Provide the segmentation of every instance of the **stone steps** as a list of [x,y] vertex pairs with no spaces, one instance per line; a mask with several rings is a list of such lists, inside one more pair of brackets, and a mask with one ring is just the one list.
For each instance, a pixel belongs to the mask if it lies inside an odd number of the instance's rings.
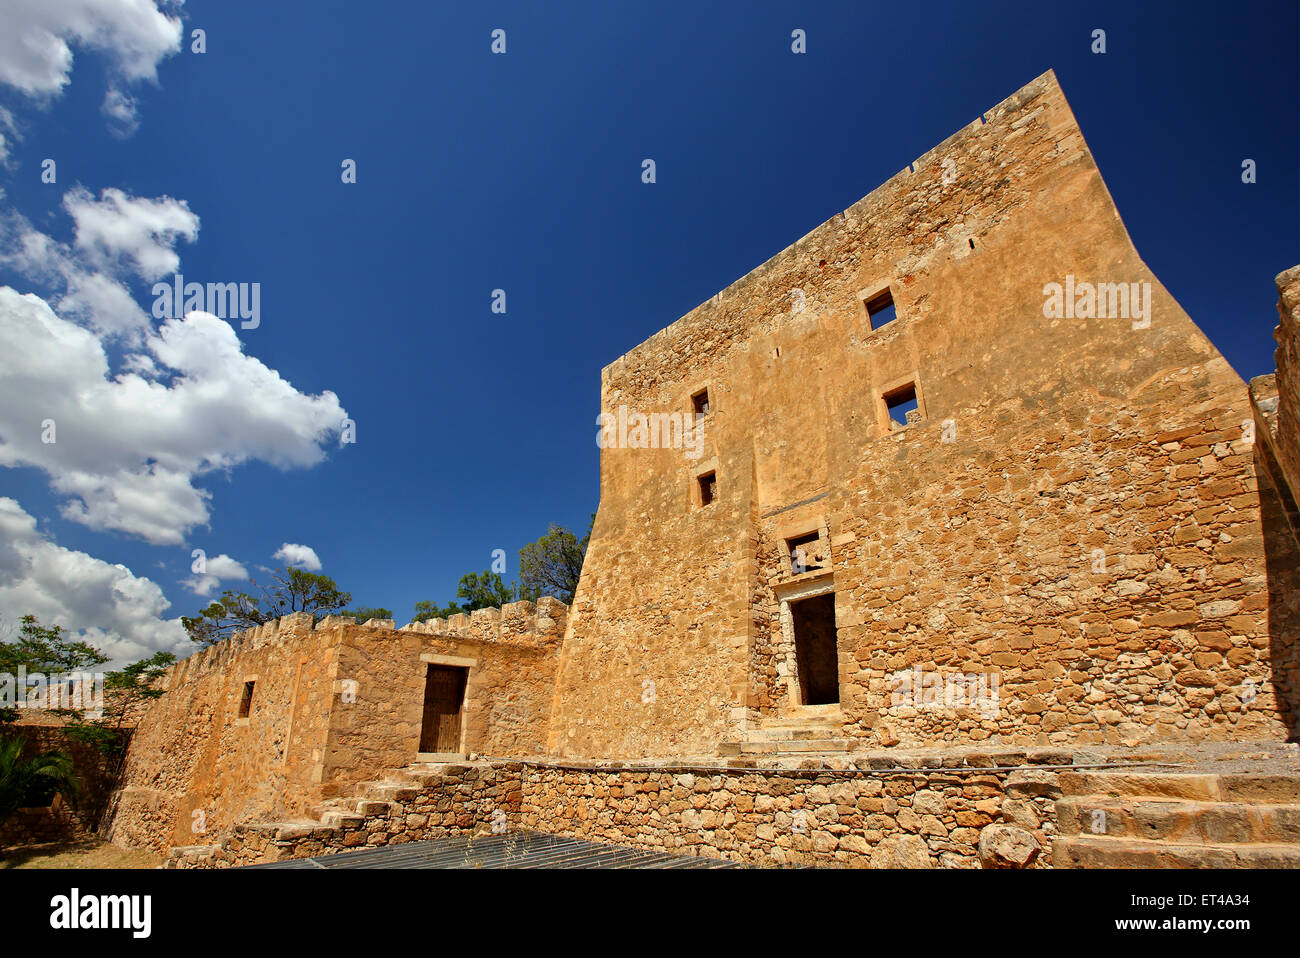
[[1056,837],[1052,847],[1052,863],[1057,868],[1288,868],[1300,868],[1300,845],[1270,843],[1219,845],[1184,845],[1161,841],[1153,841],[1097,836]]
[[1072,771],[1061,774],[1060,785],[1063,795],[1097,795],[1237,802],[1265,802],[1281,804],[1300,804],[1300,777],[1279,775],[1120,772],[1097,771]]
[[855,747],[855,740],[847,738],[808,738],[806,739],[790,739],[767,741],[748,741],[739,743],[739,753],[746,755],[814,754],[821,753],[847,753]]
[[1134,802],[1128,799],[1097,796],[1075,796],[1059,800],[1056,805],[1059,834],[1068,836],[1109,837],[1170,842],[1187,845],[1270,843],[1300,842],[1300,806],[1257,803],[1213,802],[1170,799]]
[[[360,783],[352,787],[351,794],[330,799],[309,809],[309,818],[250,823],[236,826],[236,831],[243,830],[264,835],[274,842],[292,842],[314,837],[328,840],[344,830],[355,829],[371,819],[388,819],[404,807],[403,803],[417,798],[421,792],[445,779],[448,768],[461,763],[435,764],[417,763],[405,768],[389,770],[383,779]],[[221,857],[230,840],[226,838],[221,845],[186,846],[172,849],[164,867],[202,867]]]
[[1058,833],[1052,842],[1052,865],[1062,868],[1300,868],[1300,776],[1081,770],[1061,773],[1058,780],[1061,793],[1055,804]]
[[757,731],[767,729],[783,729],[822,728],[835,729],[841,727],[845,721],[845,716],[841,713],[818,716],[784,716],[763,719],[761,725],[750,731]]
[[845,719],[842,714],[827,714],[777,717],[765,719],[762,725],[744,731],[744,740],[723,743],[718,750],[723,757],[746,756],[776,756],[788,754],[808,755],[817,754],[844,754],[861,744],[841,734]]
[[754,729],[747,733],[746,742],[768,742],[791,741],[814,739],[839,738],[839,725],[813,728],[805,727],[766,728]]

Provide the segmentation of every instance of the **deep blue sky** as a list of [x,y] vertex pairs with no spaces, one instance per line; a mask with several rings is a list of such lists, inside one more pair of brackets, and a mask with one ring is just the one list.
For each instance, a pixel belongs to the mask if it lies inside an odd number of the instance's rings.
[[[192,546],[263,564],[282,541],[310,544],[356,603],[391,607],[404,623],[417,599],[449,600],[463,571],[486,568],[495,547],[514,553],[554,521],[582,531],[598,497],[597,417],[601,368],[857,199],[1046,69],[1054,68],[1141,256],[1245,378],[1273,370],[1274,274],[1300,261],[1300,89],[1296,3],[1171,3],[667,3],[241,3],[189,0],[185,25],[207,30],[207,54],[181,53],[160,65],[158,87],[139,89],[141,129],[125,141],[110,135],[98,110],[104,86],[95,54],[78,55],[71,87],[45,111],[22,110],[26,129],[5,187],[12,205],[59,238],[71,232],[59,205],[65,184],[183,198],[203,221],[197,244],[179,247],[188,278],[262,283],[262,328],[240,332],[246,349],[307,393],[333,389],[358,426],[358,441],[313,469],[281,472],[257,462],[202,481],[213,493],[211,528],[195,530],[185,548],[153,546],[60,519],[45,476],[29,468],[0,472],[0,493],[15,496],[57,542],[155,578],[182,615],[202,603],[182,587]],[[60,190],[36,182],[42,156],[60,157]],[[491,56],[489,32],[507,29],[508,54]],[[356,158],[359,183],[340,184],[340,161]],[[808,54],[790,53],[790,31],[807,30]],[[657,160],[658,183],[640,183],[642,158]],[[508,314],[490,313],[490,292],[507,290]],[[1108,53],[1090,53],[1091,30],[1106,29]],[[1241,184],[1241,161],[1258,161],[1258,183]]]

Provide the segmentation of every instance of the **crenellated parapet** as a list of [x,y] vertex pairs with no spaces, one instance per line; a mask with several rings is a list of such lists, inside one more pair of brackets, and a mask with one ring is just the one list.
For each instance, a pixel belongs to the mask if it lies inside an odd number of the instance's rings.
[[325,633],[345,627],[422,633],[431,635],[461,637],[486,642],[502,642],[542,647],[557,643],[563,639],[569,610],[565,604],[551,597],[543,597],[536,602],[521,601],[449,617],[411,623],[398,629],[394,620],[371,619],[359,624],[353,617],[335,615],[325,616],[318,621],[308,612],[293,613],[236,633],[226,640],[213,644],[170,666],[161,679],[162,687],[169,689],[226,666],[243,653],[315,633]]
[[445,618],[436,618],[408,624],[402,630],[437,635],[464,637],[487,642],[510,642],[533,645],[545,645],[557,642],[563,638],[569,610],[567,605],[547,595],[536,602],[523,601],[505,604],[500,608],[480,609],[468,614],[458,614]]

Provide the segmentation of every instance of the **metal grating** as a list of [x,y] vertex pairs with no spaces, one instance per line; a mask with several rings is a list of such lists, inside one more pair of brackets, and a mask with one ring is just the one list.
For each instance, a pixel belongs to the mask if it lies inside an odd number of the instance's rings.
[[520,831],[499,835],[451,838],[402,844],[310,858],[247,866],[251,868],[328,869],[374,868],[385,869],[495,869],[734,868],[740,866],[730,861],[645,850],[535,832]]

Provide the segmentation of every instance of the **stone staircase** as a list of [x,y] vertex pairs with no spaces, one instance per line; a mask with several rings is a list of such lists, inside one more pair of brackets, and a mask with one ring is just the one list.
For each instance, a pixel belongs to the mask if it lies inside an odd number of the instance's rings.
[[1057,832],[1052,844],[1052,864],[1058,868],[1300,868],[1300,776],[1259,774],[1150,773],[1139,771],[1078,771],[1060,775],[1061,796],[1056,802]]
[[[391,817],[402,814],[408,803],[418,798],[424,790],[451,780],[458,781],[458,773],[469,767],[463,763],[416,763],[403,768],[388,770],[381,779],[356,784],[349,789],[350,795],[327,800],[308,810],[308,817],[247,823],[237,826],[236,832],[254,833],[273,843],[290,843],[305,840],[315,840],[325,845],[359,847],[371,843],[370,830],[384,828]],[[187,846],[173,848],[164,867],[203,867],[219,859],[231,843],[228,837],[219,844]],[[472,829],[479,824],[472,815],[458,816],[457,826]]]
[[774,718],[767,720],[760,726],[747,730],[743,740],[720,745],[719,754],[726,757],[745,756],[799,756],[848,753],[861,745],[860,741],[839,734],[845,718],[840,714]]

